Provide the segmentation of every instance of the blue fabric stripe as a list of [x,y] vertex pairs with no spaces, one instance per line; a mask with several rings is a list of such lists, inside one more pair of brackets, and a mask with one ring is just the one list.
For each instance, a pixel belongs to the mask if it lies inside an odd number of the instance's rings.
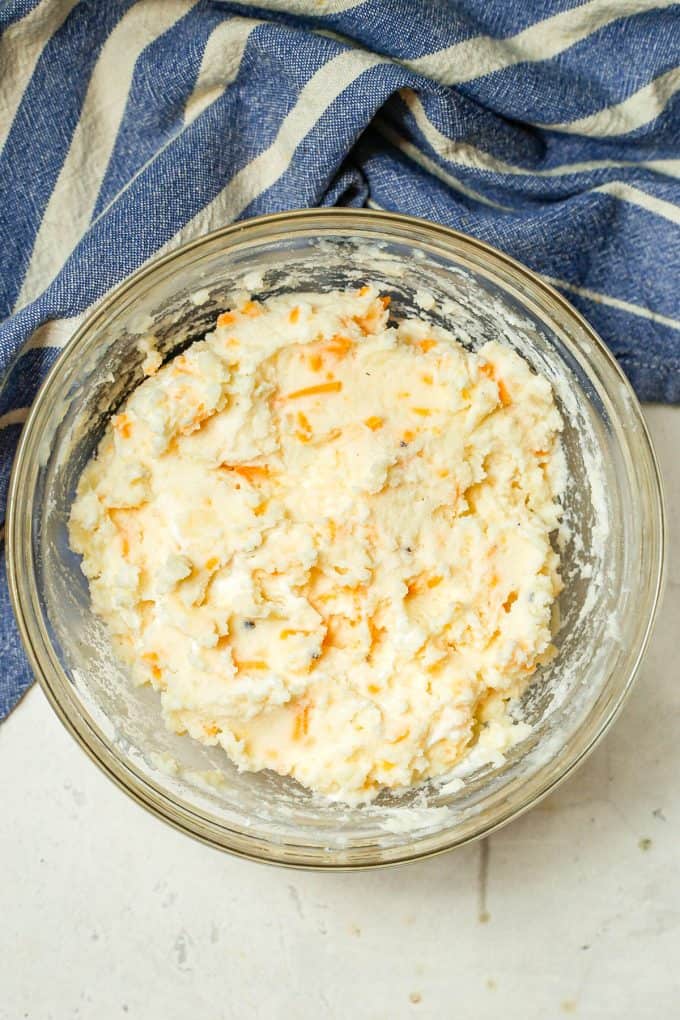
[[[677,65],[680,48],[680,7],[641,13],[633,18],[618,20],[603,27],[551,60],[518,64],[456,87],[465,95],[502,116],[531,123],[564,123],[581,118],[623,101],[661,74]],[[642,46],[645,54],[644,67],[637,57]],[[613,51],[618,55],[615,63],[607,58]]]
[[[223,20],[222,14],[197,6],[190,11],[144,50],[137,61],[126,107],[116,141],[94,210],[93,219],[97,217],[121,189],[148,160],[182,128],[185,104],[194,87],[207,41],[214,28]],[[180,63],[177,59],[178,51],[184,56]],[[159,89],[159,81],[165,84]]]
[[18,357],[9,370],[9,376],[3,380],[3,387],[0,391],[0,417],[15,408],[29,406],[35,395],[46,372],[56,358],[59,352],[53,348],[35,348]]
[[[345,48],[336,41],[319,36],[307,37],[300,29],[277,25],[266,25],[255,28],[249,39],[242,59],[237,88],[230,91],[229,108],[233,116],[222,113],[222,122],[238,140],[238,144],[232,145],[228,157],[232,168],[236,173],[272,144],[285,117],[296,105],[299,94],[315,73]],[[229,174],[222,178],[222,186],[233,174]]]
[[21,20],[42,2],[47,3],[49,0],[7,0],[0,9],[0,40],[5,29],[16,22]]
[[[345,154],[355,143],[361,131],[361,125],[370,121],[381,106],[407,80],[416,84],[417,77],[394,65],[380,66],[366,70],[339,95],[319,119],[296,150],[286,173],[270,188],[254,200],[239,218],[252,217],[281,209],[322,204],[324,197],[342,163]],[[316,177],[309,177],[308,166],[314,155],[321,148],[326,156],[325,173]],[[341,116],[341,111],[348,105],[359,114],[356,123]]]
[[565,289],[563,293],[568,300],[577,307],[602,337],[617,337],[616,341],[609,344],[629,377],[634,380],[637,394],[640,400],[680,403],[680,343],[678,339],[678,331],[660,323],[651,323],[646,320]]
[[329,188],[323,196],[319,204],[327,207],[338,206],[359,208],[364,207],[370,196],[367,180],[358,169],[346,161],[330,183]]
[[[104,41],[134,0],[116,0],[102,5],[95,0],[81,0],[45,47],[23,98],[0,158],[0,203],[12,211],[12,229],[5,233],[0,251],[0,318],[9,314],[19,291],[43,214],[67,152],[74,131],[92,70]],[[39,139],[39,144],[30,144],[31,139]]]
[[[33,678],[18,637],[10,602],[7,582],[5,558],[3,554],[0,558],[0,662],[3,666],[0,670],[0,719],[7,715],[20,699],[32,683]],[[5,445],[0,435],[0,455]]]
[[[2,510],[0,514],[0,524],[4,524],[4,509],[6,502],[11,470],[13,452],[19,438],[22,428],[22,424],[7,425],[0,433],[0,495]],[[5,556],[0,556],[3,561]]]

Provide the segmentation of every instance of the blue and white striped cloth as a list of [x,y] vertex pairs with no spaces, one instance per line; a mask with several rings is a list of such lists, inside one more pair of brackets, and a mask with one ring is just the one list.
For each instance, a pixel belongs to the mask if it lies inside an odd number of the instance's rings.
[[[680,101],[680,7],[665,0],[264,0],[260,4],[193,0],[4,0],[0,12],[0,372],[7,381],[0,397],[0,513],[3,517],[10,464],[22,422],[44,373],[92,305],[151,256],[236,219],[301,206],[342,204],[403,211],[450,225],[498,246],[539,272],[578,305],[611,346],[643,399],[680,401]],[[13,625],[4,576],[0,581],[0,719],[31,682]]]

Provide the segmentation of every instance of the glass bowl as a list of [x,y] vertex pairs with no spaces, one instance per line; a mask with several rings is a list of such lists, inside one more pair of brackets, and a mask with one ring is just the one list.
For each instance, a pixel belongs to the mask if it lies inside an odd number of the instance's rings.
[[[403,216],[352,210],[309,210],[266,217],[221,229],[147,265],[109,296],[79,329],[46,379],[23,430],[12,477],[7,523],[8,576],[16,617],[31,665],[57,714],[84,749],[113,780],[155,815],[213,846],[256,859],[303,867],[348,868],[390,864],[434,854],[487,834],[537,802],[584,758],[615,716],[634,680],[651,628],[662,581],[664,522],[658,468],[638,404],[618,365],[589,326],[564,298],[517,262],[474,239],[430,223]],[[539,671],[515,712],[533,726],[528,738],[491,762],[473,753],[455,775],[396,795],[385,793],[367,808],[322,801],[292,781],[271,773],[238,773],[220,748],[207,748],[165,730],[156,692],[133,687],[112,654],[102,623],[91,612],[87,583],[69,546],[66,525],[77,479],[101,437],[106,421],[141,379],[145,339],[152,335],[165,358],[207,332],[234,292],[246,290],[264,298],[282,291],[356,287],[371,278],[391,294],[394,317],[413,312],[454,329],[459,340],[472,347],[500,337],[550,380],[565,423],[563,438],[569,473],[561,547],[565,588],[560,598],[556,657]]]

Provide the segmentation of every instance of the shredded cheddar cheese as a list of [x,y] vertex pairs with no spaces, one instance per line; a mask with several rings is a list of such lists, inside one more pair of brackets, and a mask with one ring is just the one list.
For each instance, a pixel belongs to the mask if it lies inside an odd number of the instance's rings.
[[342,383],[338,380],[314,385],[291,392],[285,395],[282,399],[296,399],[304,397],[319,395],[329,393],[336,393],[342,390]]

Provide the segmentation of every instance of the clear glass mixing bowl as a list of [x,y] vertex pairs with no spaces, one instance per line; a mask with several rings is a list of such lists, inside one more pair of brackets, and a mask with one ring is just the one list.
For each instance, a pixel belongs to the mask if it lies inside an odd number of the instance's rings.
[[[439,226],[402,216],[349,210],[313,210],[272,216],[225,228],[148,265],[111,294],[78,331],[49,374],[23,430],[12,479],[7,524],[9,589],[32,668],[56,711],[78,742],[113,780],[156,815],[213,846],[265,861],[325,868],[374,866],[414,859],[448,849],[489,832],[537,802],[581,761],[610,723],[631,686],[650,632],[661,585],[663,557],[663,508],[657,466],[638,403],[614,359],[579,314],[560,295],[515,261],[479,242]],[[459,339],[471,347],[501,337],[551,380],[565,421],[564,442],[569,472],[562,554],[565,589],[561,597],[557,657],[539,672],[517,710],[533,726],[530,736],[509,752],[504,763],[468,764],[464,785],[433,782],[360,809],[321,801],[293,782],[271,773],[238,773],[219,748],[207,748],[165,730],[155,691],[133,687],[112,655],[104,628],[91,612],[87,583],[68,544],[66,525],[77,479],[100,439],[107,420],[142,377],[140,340],[151,335],[166,356],[205,334],[234,291],[246,289],[263,298],[284,290],[315,290],[357,286],[374,279],[391,294],[395,318],[411,311],[454,328]]]

